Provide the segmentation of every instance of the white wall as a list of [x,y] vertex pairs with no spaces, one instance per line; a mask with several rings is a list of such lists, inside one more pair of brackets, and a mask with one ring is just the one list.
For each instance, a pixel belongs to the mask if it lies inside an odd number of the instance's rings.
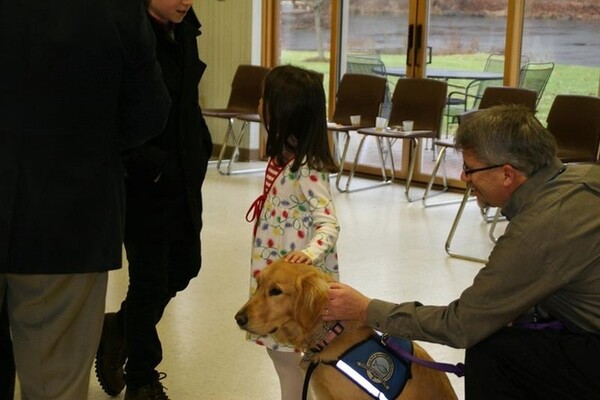
[[[205,108],[220,108],[226,106],[230,91],[230,84],[238,64],[259,64],[261,47],[261,0],[196,0],[193,7],[202,24],[202,34],[199,39],[199,46],[200,58],[208,65],[200,85],[200,105]],[[214,118],[206,119],[213,136],[213,140],[217,145],[222,143],[227,124],[225,120]],[[253,131],[242,146],[244,148],[258,149],[258,127],[252,124]]]

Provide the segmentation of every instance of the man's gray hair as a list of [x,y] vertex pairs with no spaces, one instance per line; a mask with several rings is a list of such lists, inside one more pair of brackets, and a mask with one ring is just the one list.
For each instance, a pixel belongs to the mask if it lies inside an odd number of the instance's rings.
[[455,138],[456,149],[472,152],[477,159],[489,165],[510,164],[527,176],[530,176],[539,170],[551,164],[556,156],[556,141],[552,135],[526,107],[514,105],[501,105],[479,111],[458,128]]

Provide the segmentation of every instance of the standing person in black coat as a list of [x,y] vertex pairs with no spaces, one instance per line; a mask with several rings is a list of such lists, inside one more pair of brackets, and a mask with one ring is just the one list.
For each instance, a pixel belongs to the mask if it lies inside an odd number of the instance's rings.
[[170,101],[156,60],[154,36],[140,1],[102,0],[51,2],[44,0],[13,1],[0,0],[0,304],[5,296],[22,399],[70,400],[87,398],[91,366],[99,343],[104,315],[108,270],[120,268],[123,237],[124,206],[122,150],[142,143],[162,130],[168,115]]
[[96,371],[100,384],[109,395],[118,395],[126,385],[125,399],[167,398],[159,379],[165,376],[156,370],[162,359],[162,349],[156,326],[171,298],[184,289],[199,272],[201,264],[200,238],[202,205],[201,189],[212,148],[210,133],[202,116],[198,100],[198,85],[206,65],[199,59],[196,39],[199,34],[200,24],[191,7],[193,0],[148,0],[148,14],[157,39],[157,55],[173,103],[167,126],[160,135],[138,148],[130,150],[125,154],[126,164],[127,215],[125,235],[125,246],[129,263],[129,286],[127,295],[118,312],[107,314],[101,342],[97,356]]

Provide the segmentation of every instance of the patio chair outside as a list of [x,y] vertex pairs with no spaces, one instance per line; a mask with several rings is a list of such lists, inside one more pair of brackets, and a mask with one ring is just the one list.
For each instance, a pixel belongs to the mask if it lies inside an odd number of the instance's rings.
[[[457,123],[456,116],[470,109],[474,110],[479,108],[479,104],[487,87],[497,87],[503,85],[503,79],[497,80],[473,80],[461,91],[452,91],[448,96],[446,115],[446,133],[448,133],[449,127],[452,123]],[[503,53],[491,53],[488,57],[484,66],[483,72],[495,72],[504,73],[504,63],[505,59]],[[528,56],[521,56],[521,67],[525,66],[529,61]]]
[[371,54],[347,54],[347,66],[346,73],[358,74],[377,75],[386,78],[386,88],[385,97],[379,115],[388,119],[391,108],[391,94],[389,81],[387,79],[387,74],[385,65],[378,53]]
[[540,63],[537,62],[533,63],[527,63],[521,70],[519,83],[519,87],[534,90],[537,92],[537,98],[536,105],[539,103],[554,68],[554,62],[544,62]]

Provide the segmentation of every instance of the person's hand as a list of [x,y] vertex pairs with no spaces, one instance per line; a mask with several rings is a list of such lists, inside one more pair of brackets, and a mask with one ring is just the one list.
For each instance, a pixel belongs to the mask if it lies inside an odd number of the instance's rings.
[[291,251],[285,256],[285,260],[289,262],[295,263],[308,264],[312,264],[312,260],[306,255],[303,252],[299,251]]
[[341,283],[336,282],[331,284],[328,292],[329,302],[322,314],[322,319],[325,321],[348,320],[353,320],[366,321],[367,308],[371,299],[349,286]]

